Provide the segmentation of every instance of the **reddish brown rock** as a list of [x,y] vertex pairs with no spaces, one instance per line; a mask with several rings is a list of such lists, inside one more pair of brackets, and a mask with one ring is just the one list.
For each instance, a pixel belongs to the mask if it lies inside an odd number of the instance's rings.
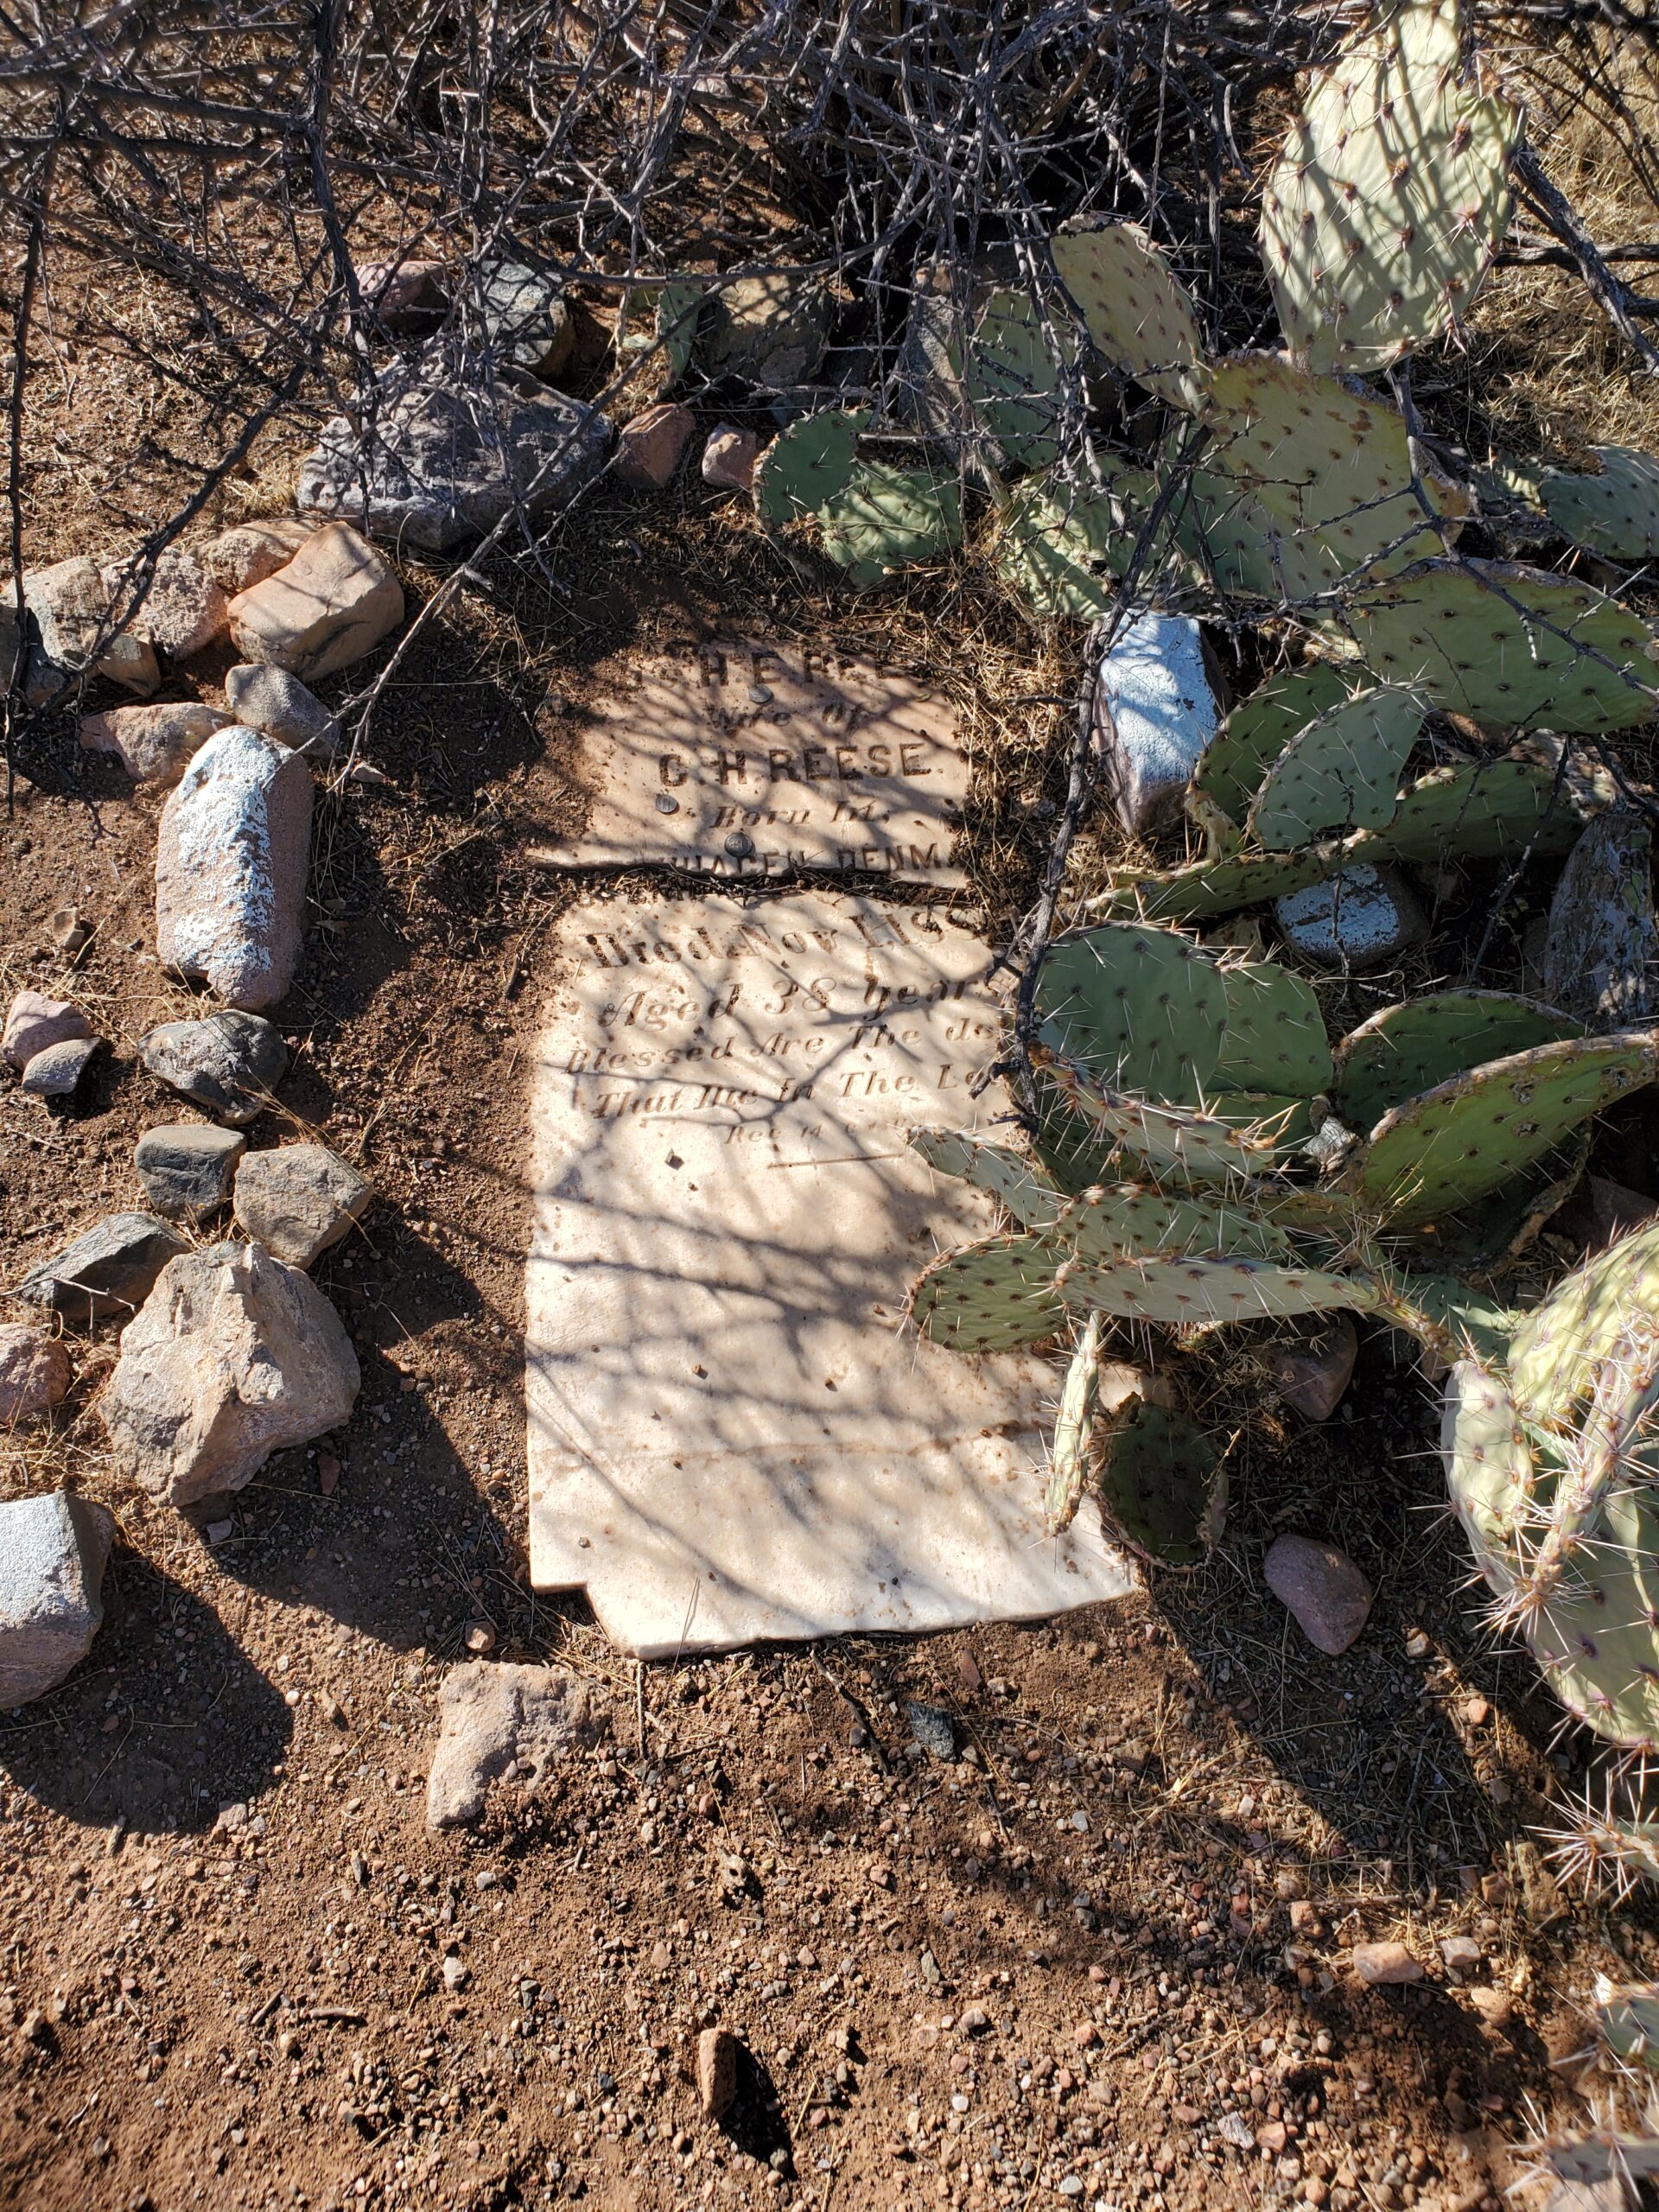
[[0,1038],[0,1055],[20,1070],[39,1053],[67,1039],[89,1038],[93,1032],[86,1015],[70,1002],[50,999],[27,988],[14,995]]
[[672,480],[696,423],[691,410],[679,404],[663,402],[644,410],[626,424],[619,435],[614,465],[617,475],[624,482],[637,488],[662,490]]
[[727,2028],[710,2028],[700,2032],[696,2050],[696,2072],[698,2095],[704,2116],[715,2121],[725,2116],[736,2099],[738,2041]]
[[1423,1980],[1425,1969],[1402,1942],[1391,1941],[1356,1945],[1351,1955],[1353,1967],[1362,1981],[1371,1986],[1397,1986],[1413,1983]]
[[1351,1645],[1364,1626],[1372,1602],[1371,1586],[1350,1558],[1333,1544],[1294,1534],[1279,1536],[1268,1551],[1264,1570],[1268,1586],[1287,1607],[1313,1645],[1331,1656],[1340,1654]]
[[1358,1350],[1357,1332],[1348,1313],[1332,1314],[1301,1337],[1269,1346],[1263,1353],[1264,1363],[1285,1403],[1312,1422],[1328,1421],[1351,1381]]
[[0,1429],[41,1417],[58,1404],[67,1392],[73,1370],[63,1344],[39,1328],[27,1324],[0,1323]]
[[314,531],[287,565],[235,597],[228,608],[232,636],[245,661],[285,669],[309,682],[351,664],[368,653],[404,620],[404,594],[385,558],[348,524],[335,521]]
[[704,481],[715,488],[741,492],[751,490],[760,444],[755,433],[723,423],[712,432],[704,447],[700,470]]
[[164,964],[181,974],[207,982],[231,1007],[255,1011],[276,1004],[287,994],[302,946],[313,785],[305,760],[285,747],[238,725],[231,725],[209,740],[192,760],[162,811],[156,856],[156,948]]
[[355,276],[365,307],[385,330],[396,333],[429,331],[442,320],[448,306],[444,264],[437,259],[406,257],[368,261],[356,265]]
[[79,718],[79,741],[83,749],[115,754],[135,781],[176,783],[189,759],[215,730],[227,726],[232,718],[221,710],[194,701],[123,707]]

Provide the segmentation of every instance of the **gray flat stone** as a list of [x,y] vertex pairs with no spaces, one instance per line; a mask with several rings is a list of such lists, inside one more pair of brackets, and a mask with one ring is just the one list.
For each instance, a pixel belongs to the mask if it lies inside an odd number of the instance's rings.
[[577,773],[593,798],[585,830],[537,856],[564,868],[658,863],[706,876],[770,880],[801,871],[867,872],[952,886],[965,880],[954,856],[955,830],[969,775],[950,702],[925,683],[856,656],[750,641],[687,649],[631,669],[585,737]]
[[166,1264],[188,1249],[183,1240],[162,1220],[145,1211],[128,1211],[105,1217],[55,1254],[31,1268],[20,1283],[16,1295],[26,1302],[54,1311],[71,1320],[89,1321],[123,1317],[142,1306]]
[[289,1052],[278,1031],[268,1020],[251,1014],[227,1010],[205,1018],[160,1025],[145,1034],[139,1047],[145,1067],[161,1080],[226,1121],[239,1124],[250,1123],[265,1109],[289,1066]]
[[553,378],[568,365],[575,346],[575,327],[558,278],[517,260],[505,259],[477,268],[463,294],[469,317],[482,323],[496,369],[517,370],[538,377]]
[[299,677],[285,669],[250,663],[233,667],[226,674],[225,687],[227,705],[236,721],[297,751],[323,758],[333,755],[340,735],[338,720]]
[[1414,893],[1396,869],[1357,863],[1330,880],[1276,900],[1274,918],[1287,943],[1307,958],[1324,967],[1363,971],[1390,964],[1427,938],[1429,925]]
[[372,436],[343,416],[333,418],[300,472],[297,496],[302,512],[347,519],[376,536],[439,551],[489,531],[518,502],[533,520],[565,506],[602,467],[611,440],[610,426],[596,410],[509,370],[488,377],[476,361],[441,350],[385,370]]
[[1546,999],[1597,1032],[1642,1024],[1650,1018],[1656,1001],[1656,963],[1659,963],[1659,925],[1656,925],[1651,832],[1639,816],[1615,810],[1599,817],[1586,827],[1562,869],[1552,899],[1543,962],[1543,988]]
[[62,1681],[89,1649],[103,1618],[101,1580],[114,1534],[114,1520],[106,1509],[63,1490],[0,1503],[0,1707],[13,1708],[45,1694]]
[[1056,1370],[1027,1355],[964,1359],[904,1327],[907,1286],[942,1243],[982,1233],[994,1217],[988,1198],[934,1175],[904,1141],[913,1123],[992,1122],[1010,1109],[999,1086],[971,1102],[968,1084],[995,1052],[1002,1020],[982,943],[937,914],[823,893],[746,906],[733,898],[588,905],[561,918],[552,968],[563,979],[549,1007],[533,1081],[537,1207],[529,1273],[527,1339],[532,1579],[541,1588],[584,1587],[607,1635],[645,1655],[862,1630],[918,1630],[973,1620],[1045,1616],[1135,1588],[1134,1569],[1105,1540],[1092,1502],[1057,1543],[1042,1536],[1042,1428]]
[[298,1268],[308,1268],[322,1252],[344,1238],[372,1200],[372,1186],[356,1169],[321,1144],[298,1144],[246,1154],[237,1168],[234,1186],[235,1216],[241,1228],[279,1259]]
[[152,1208],[167,1219],[200,1220],[227,1202],[237,1166],[246,1148],[246,1138],[238,1132],[201,1122],[155,1126],[141,1137],[135,1150],[134,1165]]
[[41,1097],[70,1096],[77,1088],[90,1062],[100,1048],[103,1040],[94,1038],[73,1038],[61,1040],[33,1055],[23,1068],[19,1086],[28,1095]]

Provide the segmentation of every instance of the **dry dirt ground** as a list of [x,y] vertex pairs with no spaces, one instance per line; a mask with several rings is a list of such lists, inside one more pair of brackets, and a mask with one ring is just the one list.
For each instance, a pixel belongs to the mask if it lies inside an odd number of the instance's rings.
[[[524,854],[569,819],[569,743],[615,656],[700,623],[830,620],[696,486],[664,499],[601,498],[560,550],[581,595],[556,604],[508,572],[467,587],[378,715],[369,750],[389,785],[347,787],[320,816],[311,945],[282,1020],[296,1065],[255,1144],[314,1130],[372,1175],[378,1198],[359,1235],[318,1266],[359,1346],[365,1386],[350,1427],[192,1522],[110,1488],[92,1406],[114,1338],[75,1338],[78,1385],[53,1431],[0,1440],[0,1491],[71,1478],[118,1512],[104,1630],[62,1689],[0,1721],[0,2202],[29,2209],[550,2205],[1039,2206],[1052,2200],[1179,2209],[1216,2201],[1494,2212],[1533,2102],[1554,2121],[1582,2113],[1571,2068],[1595,1970],[1659,1971],[1647,1910],[1608,1916],[1555,1891],[1525,1832],[1573,1761],[1523,1663],[1481,1640],[1437,1498],[1423,1387],[1370,1341],[1347,1414],[1314,1432],[1253,1418],[1236,1454],[1234,1521],[1209,1571],[1047,1626],[759,1651],[637,1670],[609,1649],[580,1602],[527,1588],[521,1357],[523,1085],[560,890]],[[133,1142],[181,1108],[137,1062],[137,1037],[188,1001],[149,952],[155,803],[58,734],[35,748],[0,830],[0,981],[74,995],[112,1040],[80,1100],[54,1113],[0,1087],[0,1284],[99,1212],[137,1202]],[[438,1683],[480,1620],[503,1657],[558,1656],[606,1689],[611,1733],[534,1795],[505,1784],[477,1834],[434,1837],[423,1815]],[[1018,902],[1059,779],[1065,725],[1032,640],[976,633],[971,603],[933,611],[968,640],[950,673],[974,713],[976,893],[995,916]],[[1262,1546],[1284,1526],[1338,1536],[1379,1589],[1363,1640],[1340,1660],[1313,1655],[1261,1587]],[[704,2123],[683,2067],[700,2026],[732,2026],[749,2054],[729,2118]],[[1428,1970],[1416,1986],[1363,1990],[1350,1972],[1356,1942],[1400,1935]],[[953,1713],[963,1757],[943,1764],[912,1741],[907,1700]],[[73,969],[51,947],[48,918],[73,902],[96,931]]]

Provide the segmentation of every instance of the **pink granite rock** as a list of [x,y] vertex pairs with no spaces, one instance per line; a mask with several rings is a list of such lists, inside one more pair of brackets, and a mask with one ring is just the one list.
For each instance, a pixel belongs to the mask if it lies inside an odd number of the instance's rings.
[[200,558],[211,575],[226,594],[235,595],[260,582],[287,565],[316,527],[314,523],[300,517],[276,517],[237,525],[221,533],[200,550]]
[[162,811],[156,859],[157,951],[166,966],[205,982],[231,1007],[256,1011],[278,1003],[290,987],[302,946],[313,785],[302,757],[250,729],[233,724],[214,734],[192,760]]
[[[185,549],[170,547],[157,555],[143,599],[126,620],[130,633],[176,659],[186,659],[207,648],[226,627],[228,602],[225,593],[198,554]],[[136,556],[130,561],[107,564],[101,574],[115,605],[127,607],[143,581],[143,563]]]
[[1289,1611],[1308,1638],[1321,1651],[1334,1656],[1349,1649],[1363,1630],[1373,1600],[1370,1586],[1350,1558],[1332,1543],[1289,1533],[1276,1539],[1267,1553],[1264,1572],[1268,1586]]
[[406,257],[367,261],[356,265],[355,275],[364,303],[385,329],[395,333],[428,331],[442,321],[448,305],[443,263],[433,258]]
[[0,1040],[0,1055],[20,1070],[46,1048],[70,1039],[86,1039],[93,1033],[86,1016],[70,1002],[53,1000],[29,989],[19,991],[11,1001]]
[[215,730],[228,726],[232,717],[219,709],[194,701],[117,708],[103,714],[83,715],[79,723],[79,741],[84,750],[116,754],[135,781],[153,781],[167,785],[176,782],[188,760]]
[[404,620],[404,597],[397,578],[386,559],[348,524],[334,521],[314,531],[286,565],[231,601],[229,611],[231,634],[245,661],[286,670],[308,682],[351,664],[370,652]]
[[623,482],[639,489],[665,489],[676,473],[696,422],[690,409],[675,403],[662,402],[646,409],[629,421],[619,435],[615,460],[616,474]]
[[1403,1944],[1395,1940],[1355,1945],[1351,1955],[1352,1965],[1360,1980],[1370,1986],[1399,1986],[1417,1982],[1424,1978],[1425,1969]]
[[705,443],[700,468],[703,481],[717,488],[740,492],[750,491],[760,450],[760,442],[755,433],[727,424],[718,425]]
[[61,1342],[38,1327],[28,1324],[0,1323],[0,1428],[42,1416],[59,1403],[68,1390],[72,1372],[67,1352]]

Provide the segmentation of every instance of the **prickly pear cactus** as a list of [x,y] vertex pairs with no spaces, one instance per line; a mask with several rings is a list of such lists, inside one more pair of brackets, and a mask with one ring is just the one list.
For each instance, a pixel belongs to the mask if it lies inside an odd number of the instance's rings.
[[1205,390],[1204,344],[1193,304],[1145,232],[1134,224],[1116,222],[1090,226],[1068,226],[1051,239],[1051,252],[1061,283],[1075,304],[1096,346],[1113,364],[1173,406],[1192,409],[1201,404]]
[[1350,372],[1382,367],[1436,337],[1467,310],[1507,223],[1511,195],[1506,165],[1520,131],[1519,111],[1483,88],[1481,62],[1465,65],[1456,0],[1397,0],[1343,48],[1311,90],[1264,191],[1260,242],[1286,339],[1294,353],[1314,369]]
[[1179,1408],[1141,1401],[1134,1402],[1110,1427],[1100,1447],[1095,1484],[1103,1521],[1130,1549],[1166,1567],[1200,1565],[1217,1540],[1225,1519],[1227,1488],[1222,1440],[1203,1430]]
[[1452,563],[1430,560],[1354,595],[1344,620],[1366,663],[1381,679],[1421,689],[1433,705],[1500,729],[1537,724],[1567,734],[1628,728],[1649,719],[1656,708],[1656,639],[1640,620],[1586,583],[1516,564],[1468,560]]
[[1020,1235],[992,1236],[940,1257],[920,1275],[911,1294],[910,1315],[921,1332],[933,1341],[963,1352],[1007,1352],[1048,1341],[1064,1326],[1066,1309],[1053,1283],[1063,1250],[1035,1231]]
[[1118,1086],[1165,1100],[1194,1103],[1215,1080],[1222,1052],[1227,1001],[1225,986],[1214,963],[1192,943],[1171,931],[1112,924],[1059,938],[1049,947],[1039,975],[1035,1001],[1045,1045]]
[[1335,664],[1314,662],[1275,677],[1236,705],[1200,757],[1192,778],[1191,797],[1202,800],[1242,830],[1253,798],[1273,765],[1303,729],[1349,699],[1363,680]]
[[[1150,515],[1157,488],[1149,472],[1124,467],[1113,472],[1102,489],[1069,485],[1048,477],[1035,478],[1015,488],[997,535],[995,557],[999,572],[1039,620],[1096,620],[1112,602],[1111,581],[1123,573]],[[1156,533],[1149,550],[1147,581],[1175,582],[1178,560],[1166,525]]]
[[1386,827],[1399,809],[1399,788],[1408,756],[1421,727],[1425,709],[1419,694],[1402,687],[1380,686],[1328,709],[1294,735],[1269,769],[1250,807],[1247,829],[1252,839],[1269,851],[1290,851],[1331,834]]
[[766,449],[756,466],[753,490],[757,514],[768,527],[778,528],[817,511],[845,490],[855,469],[858,436],[868,421],[868,410],[827,410],[791,422]]
[[937,561],[962,543],[961,490],[956,481],[922,469],[901,469],[881,462],[860,462],[842,486],[824,501],[818,511],[824,553],[860,588],[876,587],[909,567]]
[[1053,317],[1025,289],[1001,289],[991,293],[983,308],[971,340],[965,365],[964,389],[969,401],[1007,461],[1024,468],[1046,468],[1056,459],[1059,449],[1058,426],[1062,410],[1062,381],[1077,353],[1074,332]]
[[1537,472],[1529,488],[1555,528],[1582,548],[1611,560],[1644,563],[1659,552],[1659,460],[1639,450],[1620,447],[1602,447],[1592,449],[1599,468],[1593,474],[1546,469]]
[[1335,1052],[1333,1102],[1339,1118],[1357,1132],[1368,1133],[1393,1109],[1477,1065],[1582,1033],[1582,1025],[1554,1007],[1509,993],[1452,989],[1382,1008],[1343,1040]]
[[1654,913],[1652,836],[1645,822],[1635,814],[1610,810],[1585,829],[1562,870],[1552,900],[1543,963],[1543,987],[1549,998],[1595,1030],[1605,1030],[1645,1020],[1654,1010],[1656,962],[1659,960],[1659,927]]
[[911,1131],[907,1141],[911,1148],[939,1173],[963,1180],[996,1198],[1025,1229],[1045,1229],[1052,1225],[1065,1205],[1066,1198],[1037,1162],[1010,1147],[995,1144],[962,1131],[927,1128]]
[[1266,1094],[1311,1099],[1331,1090],[1335,1068],[1317,997],[1303,978],[1270,962],[1243,962],[1223,965],[1219,973],[1224,995],[1223,1043],[1215,1079],[1224,1092]]

